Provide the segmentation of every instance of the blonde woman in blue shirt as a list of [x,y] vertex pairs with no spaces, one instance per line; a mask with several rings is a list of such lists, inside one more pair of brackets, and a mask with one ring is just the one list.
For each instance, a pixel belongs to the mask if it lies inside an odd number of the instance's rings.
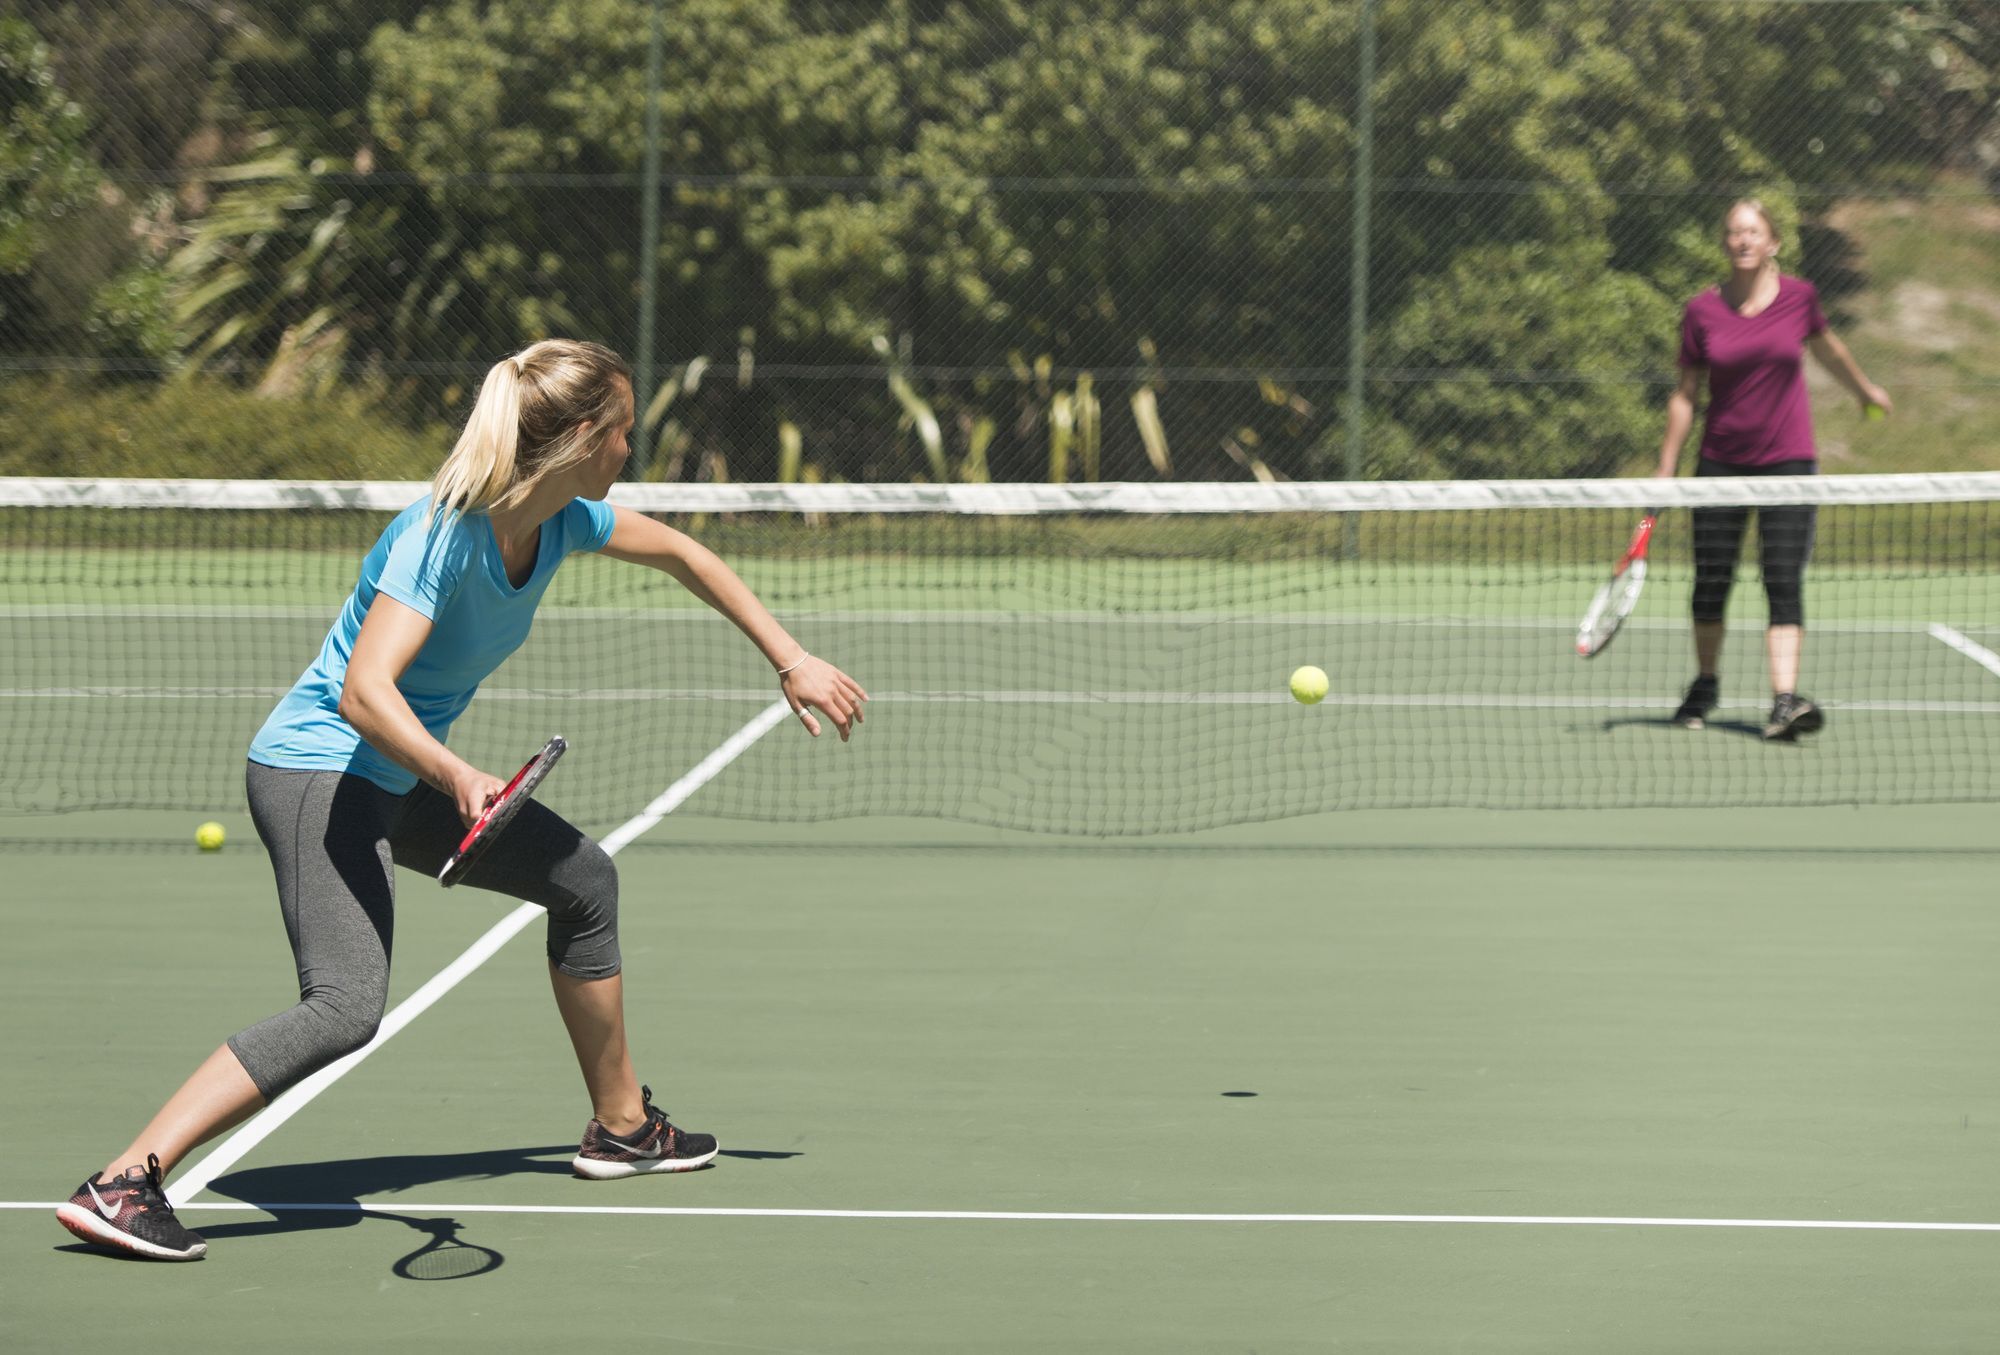
[[[587,550],[661,570],[736,624],[774,666],[783,695],[814,737],[823,713],[845,741],[861,721],[866,692],[837,668],[807,654],[718,556],[661,522],[603,502],[627,458],[634,403],[629,368],[613,351],[592,343],[550,339],[493,366],[466,427],[426,497],[394,519],[364,559],[359,580],[316,657],[252,742],[247,777],[251,814],[272,861],[301,986],[298,1004],[229,1038],[191,1075],[129,1145],[58,1208],[59,1221],[83,1240],[130,1255],[166,1260],[197,1260],[207,1244],[175,1219],[162,1180],[189,1151],[247,1117],[304,1077],[369,1042],[386,1007],[397,863],[433,874],[504,782],[454,755],[444,737],[483,679],[525,640],[536,605],[565,556]],[[593,1109],[572,1169],[595,1180],[702,1167],[717,1154],[716,1139],[671,1125],[638,1081],[627,1049],[617,928],[617,874],[599,846],[544,806],[531,803],[466,877],[466,882],[547,907],[549,976]]]

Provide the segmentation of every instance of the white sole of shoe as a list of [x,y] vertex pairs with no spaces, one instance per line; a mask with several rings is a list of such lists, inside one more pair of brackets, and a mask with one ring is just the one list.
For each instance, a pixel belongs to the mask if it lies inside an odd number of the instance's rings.
[[91,1211],[70,1203],[64,1203],[56,1209],[57,1218],[70,1232],[86,1242],[108,1247],[150,1259],[166,1261],[189,1261],[201,1259],[207,1250],[205,1241],[187,1252],[176,1252],[117,1229],[99,1218]]
[[718,1155],[719,1147],[702,1156],[682,1159],[646,1159],[630,1162],[607,1162],[578,1155],[571,1163],[576,1176],[594,1180],[613,1180],[644,1174],[674,1173],[694,1170],[708,1165]]

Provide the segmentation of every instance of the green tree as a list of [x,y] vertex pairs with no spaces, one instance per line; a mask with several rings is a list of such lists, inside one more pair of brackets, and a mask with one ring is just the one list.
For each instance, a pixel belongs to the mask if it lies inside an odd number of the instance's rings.
[[60,224],[88,200],[99,180],[86,148],[87,118],[56,78],[49,50],[29,23],[16,19],[0,19],[0,327],[18,341],[35,339],[42,326],[42,311],[29,277],[49,247]]
[[[680,367],[659,435],[663,472],[1042,476],[1065,448],[1073,475],[1329,474],[1345,386],[1358,0],[1144,0],[1081,8],[1069,0],[674,0],[660,100],[668,181],[659,251],[661,350]],[[1674,307],[1717,274],[1714,225],[1731,195],[1755,188],[1813,223],[1844,186],[1910,185],[1976,156],[1991,126],[1992,20],[1978,4],[1664,4],[1622,0],[1381,0],[1370,288],[1370,462],[1377,473],[1580,473],[1602,468],[1645,420],[1670,367]],[[493,356],[549,332],[579,332],[629,346],[635,320],[649,0],[248,0],[177,8],[161,30],[201,29],[168,53],[125,47],[136,67],[122,83],[160,109],[147,164],[183,166],[169,191],[126,209],[158,249],[94,295],[101,348],[228,367],[281,391],[379,372],[448,407]],[[68,24],[78,52],[110,52],[112,37],[84,32],[78,0],[25,0]],[[1829,282],[1837,239],[1805,230],[1806,271]]]

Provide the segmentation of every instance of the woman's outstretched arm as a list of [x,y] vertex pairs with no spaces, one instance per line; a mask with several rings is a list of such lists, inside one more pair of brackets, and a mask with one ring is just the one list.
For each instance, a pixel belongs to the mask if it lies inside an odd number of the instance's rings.
[[853,726],[862,722],[862,707],[869,697],[859,684],[831,664],[810,655],[768,611],[749,588],[718,556],[685,534],[631,509],[616,508],[613,532],[602,553],[613,558],[648,566],[671,576],[687,590],[737,625],[779,673],[783,693],[810,733],[816,737],[822,730],[810,709],[825,712],[845,742]]

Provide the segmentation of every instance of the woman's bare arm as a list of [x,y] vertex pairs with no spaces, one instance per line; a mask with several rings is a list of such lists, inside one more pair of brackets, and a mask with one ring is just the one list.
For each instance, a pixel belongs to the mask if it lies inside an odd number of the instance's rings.
[[633,510],[617,507],[613,533],[602,554],[662,571],[735,624],[779,672],[783,693],[810,733],[817,736],[822,730],[808,708],[819,709],[831,719],[844,742],[850,737],[852,725],[861,723],[866,691],[836,667],[808,654],[721,559],[687,535]]

